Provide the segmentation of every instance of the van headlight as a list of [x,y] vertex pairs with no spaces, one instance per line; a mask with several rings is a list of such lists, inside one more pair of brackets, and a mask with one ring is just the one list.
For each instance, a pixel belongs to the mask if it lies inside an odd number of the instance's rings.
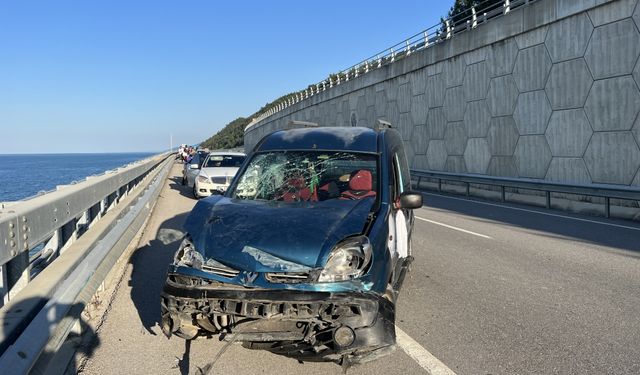
[[182,242],[174,256],[174,265],[192,267],[198,269],[202,269],[202,264],[204,263],[204,259],[202,255],[196,249],[189,236],[187,236]]
[[371,260],[372,248],[369,239],[365,236],[358,236],[354,237],[350,237],[342,241],[335,246],[332,251],[325,266],[319,275],[318,282],[334,282],[350,280],[362,276],[367,270]]

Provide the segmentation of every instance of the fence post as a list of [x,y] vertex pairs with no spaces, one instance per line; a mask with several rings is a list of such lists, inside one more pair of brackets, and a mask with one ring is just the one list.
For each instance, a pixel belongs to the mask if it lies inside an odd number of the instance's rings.
[[474,29],[477,25],[477,16],[474,5],[471,9],[472,11],[472,26]]
[[429,46],[429,40],[428,33],[426,30],[424,33],[424,42],[425,48]]
[[405,55],[405,56],[409,56],[411,53],[410,45],[409,40],[406,40]]
[[446,19],[448,20],[445,20],[447,34],[446,32],[446,39],[450,39],[452,34],[452,28],[451,30],[450,20]]
[[510,10],[510,0],[505,0],[504,3],[504,14],[507,14]]

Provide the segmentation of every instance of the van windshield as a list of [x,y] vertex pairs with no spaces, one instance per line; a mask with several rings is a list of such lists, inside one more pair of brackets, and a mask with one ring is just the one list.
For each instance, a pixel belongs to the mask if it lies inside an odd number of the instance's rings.
[[240,199],[294,202],[305,201],[322,201],[330,199],[352,200],[356,199],[375,198],[378,194],[377,156],[372,154],[360,153],[321,151],[274,151],[256,154],[252,159],[242,175],[238,177],[238,182],[230,197]]

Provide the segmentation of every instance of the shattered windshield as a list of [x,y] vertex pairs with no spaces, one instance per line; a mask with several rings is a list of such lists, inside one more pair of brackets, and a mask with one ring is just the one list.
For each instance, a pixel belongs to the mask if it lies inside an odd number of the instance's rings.
[[320,151],[275,151],[256,154],[237,181],[239,181],[231,195],[233,198],[255,200],[295,202],[304,201],[322,201],[330,199],[352,200],[377,197],[378,192],[377,155],[359,153]]

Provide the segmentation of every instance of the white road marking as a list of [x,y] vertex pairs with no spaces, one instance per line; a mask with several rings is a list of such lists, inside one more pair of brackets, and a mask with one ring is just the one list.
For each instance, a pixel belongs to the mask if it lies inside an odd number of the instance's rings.
[[458,231],[469,234],[488,239],[492,239],[492,237],[482,234],[457,227],[442,223],[416,216],[415,217],[416,219],[431,223],[437,225],[441,226]]
[[627,226],[618,224],[602,222],[603,221],[592,220],[574,217],[551,213],[532,210],[504,205],[478,201],[479,200],[468,199],[453,197],[437,194],[422,192],[422,194],[435,196],[444,198],[457,200],[491,206],[520,211],[533,213],[555,217],[579,221],[586,222],[608,226],[616,227],[638,231],[640,231],[640,227]]
[[455,373],[442,362],[434,356],[417,342],[404,332],[401,328],[396,325],[396,341],[400,348],[430,374],[433,375],[455,375]]

